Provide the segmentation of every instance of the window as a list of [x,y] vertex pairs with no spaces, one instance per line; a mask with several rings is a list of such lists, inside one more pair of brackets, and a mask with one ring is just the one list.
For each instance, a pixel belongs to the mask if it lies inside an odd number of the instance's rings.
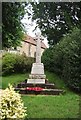
[[28,56],[32,57],[31,56],[31,44],[29,44]]

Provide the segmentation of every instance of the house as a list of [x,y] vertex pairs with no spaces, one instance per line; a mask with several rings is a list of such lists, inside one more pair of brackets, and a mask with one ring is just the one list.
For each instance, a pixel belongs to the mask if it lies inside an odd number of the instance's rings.
[[[25,35],[24,39],[21,43],[21,47],[17,47],[18,54],[19,53],[21,54],[24,53],[27,55],[25,56],[31,57],[35,57],[36,55],[36,42],[34,38],[28,35]],[[42,54],[47,47],[46,46],[42,41],[41,44],[41,56]]]

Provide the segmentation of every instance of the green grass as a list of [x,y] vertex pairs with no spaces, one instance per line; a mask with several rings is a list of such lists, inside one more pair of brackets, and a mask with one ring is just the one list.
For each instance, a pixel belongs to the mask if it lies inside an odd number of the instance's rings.
[[79,112],[79,99],[78,95],[70,94],[65,94],[67,95],[51,96],[39,96],[41,95],[35,96],[22,96],[23,101],[25,102],[25,106],[27,106],[28,119],[29,118],[78,118]]
[[[47,96],[49,95],[44,96],[40,95],[34,96],[36,95],[30,96],[22,95],[22,98],[26,107],[27,107],[27,112],[28,116],[26,117],[31,118],[78,118],[79,114],[79,95],[76,94],[69,90],[64,83],[59,77],[52,73],[46,72],[46,75],[50,82],[55,83],[55,84],[57,87],[66,91],[66,93],[62,95],[56,96],[51,96],[53,95]],[[7,77],[2,77],[2,85],[3,89],[7,87],[8,85],[8,83],[15,84],[13,83],[17,83],[24,80],[24,79],[28,77],[28,74],[16,74],[18,75],[14,74],[16,75],[5,76]]]
[[63,89],[66,89],[66,84],[65,86],[64,81],[59,78],[56,74],[48,72],[47,70],[45,73],[47,78],[49,82],[54,83],[56,87]]
[[23,81],[27,78],[28,78],[28,74],[12,74],[14,75],[7,76],[3,76],[2,79],[2,87],[4,90],[7,86],[8,88],[8,85],[9,83],[13,85],[14,84],[16,84]]

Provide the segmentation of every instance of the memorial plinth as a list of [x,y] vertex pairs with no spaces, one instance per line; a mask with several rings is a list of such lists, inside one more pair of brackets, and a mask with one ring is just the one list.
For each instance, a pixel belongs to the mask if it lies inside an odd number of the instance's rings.
[[31,74],[44,74],[44,67],[43,63],[33,63],[32,67]]
[[33,63],[31,71],[31,75],[30,73],[29,78],[27,82],[27,83],[38,84],[45,84],[45,80],[46,76],[44,73],[44,66],[42,62],[41,64],[41,40],[42,40],[39,33],[38,32],[36,40],[37,44],[36,49],[36,63]]

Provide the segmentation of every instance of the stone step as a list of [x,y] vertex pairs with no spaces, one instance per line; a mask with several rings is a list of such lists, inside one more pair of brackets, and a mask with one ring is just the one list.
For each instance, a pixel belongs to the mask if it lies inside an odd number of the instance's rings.
[[17,91],[18,89],[20,94],[35,95],[58,95],[63,93],[63,90],[57,89],[47,89],[40,91],[36,91],[23,89],[18,88],[14,90],[16,90]]
[[29,79],[28,78],[27,83],[34,84],[45,84],[45,79],[43,79],[37,78],[39,79],[34,78],[36,79]]
[[33,87],[40,87],[49,89],[52,88],[50,89],[54,88],[52,89],[57,88],[54,86],[56,85],[52,83],[40,84],[36,84],[24,83],[25,82],[18,84],[17,87],[20,88]]

